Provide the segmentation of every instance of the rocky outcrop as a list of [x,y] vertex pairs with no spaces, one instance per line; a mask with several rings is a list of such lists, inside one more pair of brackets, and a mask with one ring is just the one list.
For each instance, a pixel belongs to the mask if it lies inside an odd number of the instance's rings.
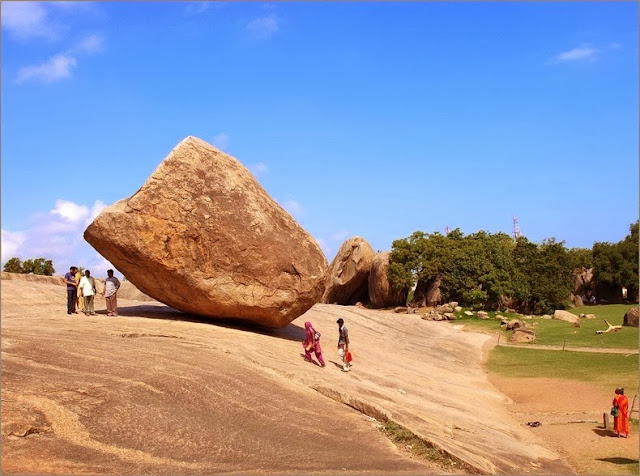
[[144,293],[170,306],[185,312],[221,319],[232,319],[272,327],[285,326],[317,302],[323,291],[326,258],[313,238],[269,196],[252,175],[239,161],[197,138],[187,136],[160,164],[141,188],[131,197],[104,209],[85,231],[84,238]]
[[522,328],[517,328],[510,338],[510,342],[519,343],[531,343],[535,341],[535,331],[533,330]]
[[327,271],[325,283],[325,290],[321,302],[331,304],[352,305],[359,301],[369,301],[368,290],[368,278],[374,260],[375,252],[366,240],[356,236],[345,241],[342,245]]
[[572,323],[572,324],[579,323],[579,317],[567,311],[561,310],[556,310],[551,318],[557,320],[561,320]]
[[442,278],[442,274],[439,274],[429,279],[422,279],[417,282],[413,297],[411,301],[411,306],[416,307],[421,307],[438,305],[443,301],[440,289]]
[[634,307],[625,313],[623,321],[623,326],[639,327],[639,317],[640,307]]
[[408,290],[397,290],[392,287],[388,279],[388,270],[391,252],[382,252],[376,254],[373,260],[368,279],[368,293],[371,304],[375,307],[379,308],[397,306],[406,304]]

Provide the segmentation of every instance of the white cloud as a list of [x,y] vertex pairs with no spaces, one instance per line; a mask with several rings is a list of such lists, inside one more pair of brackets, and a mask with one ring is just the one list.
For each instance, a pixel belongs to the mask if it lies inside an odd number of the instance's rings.
[[68,222],[73,223],[78,223],[86,219],[90,212],[88,206],[80,205],[70,201],[60,199],[55,201],[55,207],[49,213],[52,215],[58,215]]
[[561,63],[583,61],[587,61],[591,62],[597,60],[600,50],[595,48],[587,47],[579,47],[561,53],[552,59],[550,63]]
[[303,207],[297,202],[293,200],[287,200],[283,202],[282,201],[281,206],[291,215],[297,219],[301,218],[304,214]]
[[256,162],[258,163],[251,164],[247,166],[247,167],[255,177],[258,177],[264,175],[268,172],[268,168],[265,164],[261,162]]
[[246,29],[254,36],[262,39],[271,37],[274,34],[279,31],[279,17],[275,14],[269,14],[263,16],[254,18],[246,25]]
[[350,236],[348,231],[344,230],[340,230],[323,237],[316,238],[316,240],[325,254],[325,255],[330,263],[335,256],[339,248],[343,243]]
[[1,6],[2,14],[1,22],[2,28],[6,30],[14,37],[21,40],[32,38],[47,38],[51,39],[57,37],[59,28],[52,23],[43,4],[39,2],[12,2],[4,1]]
[[2,229],[1,232],[1,259],[3,264],[12,257],[17,256],[18,251],[23,242],[26,240],[26,235],[22,232],[10,232],[6,230]]
[[207,11],[212,4],[208,2],[191,2],[186,4],[185,13],[188,16],[196,16],[201,14]]
[[97,53],[103,50],[104,43],[104,39],[101,35],[95,34],[90,34],[85,37],[81,40],[69,50],[69,53],[74,54],[80,55],[84,54],[89,55]]
[[223,132],[221,132],[214,136],[212,142],[214,146],[220,149],[224,149],[227,148],[229,143],[230,139],[229,135]]
[[25,66],[18,71],[16,82],[21,83],[28,81],[38,81],[47,83],[70,77],[72,68],[76,66],[77,62],[75,57],[59,54],[52,57],[43,64],[32,66]]
[[16,231],[2,230],[2,263],[14,256],[23,259],[42,257],[52,260],[58,274],[63,273],[72,265],[78,265],[90,269],[97,276],[105,276],[106,270],[113,267],[86,242],[83,237],[84,229],[98,214],[106,205],[100,201],[95,201],[92,206],[76,203],[68,200],[58,199],[50,212],[38,213],[31,217],[31,224],[26,230]]

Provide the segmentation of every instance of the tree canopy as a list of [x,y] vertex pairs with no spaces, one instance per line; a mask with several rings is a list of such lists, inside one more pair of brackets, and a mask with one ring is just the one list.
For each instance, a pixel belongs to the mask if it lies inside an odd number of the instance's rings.
[[44,258],[27,259],[23,263],[18,257],[13,257],[5,263],[3,269],[5,272],[9,272],[25,274],[31,274],[52,276],[55,272],[52,261]]

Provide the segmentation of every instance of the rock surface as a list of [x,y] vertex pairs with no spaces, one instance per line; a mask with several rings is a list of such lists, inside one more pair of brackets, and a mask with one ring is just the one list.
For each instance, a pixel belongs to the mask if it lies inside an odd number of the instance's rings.
[[[492,337],[400,314],[319,304],[284,329],[250,331],[244,326],[214,326],[157,303],[122,302],[120,317],[107,319],[103,299],[96,304],[97,317],[67,317],[64,287],[13,280],[2,282],[2,474],[274,474],[462,474],[461,467],[432,468],[392,446],[367,415],[390,418],[437,448],[466,463],[477,474],[570,474],[572,469],[533,432],[523,425],[523,416],[510,414],[511,400],[499,393],[482,366],[483,348]],[[324,369],[306,362],[300,355],[305,321],[311,321],[327,340],[325,360],[340,359],[329,339],[337,338],[336,318],[345,318],[357,361],[350,375],[330,364]],[[553,411],[565,409],[554,402]]]
[[510,342],[521,343],[531,343],[535,341],[535,331],[529,329],[521,328],[517,328],[513,334],[510,338]]
[[309,309],[322,294],[327,261],[315,240],[304,230],[274,201],[240,162],[203,141],[193,137],[186,137],[160,164],[141,188],[131,197],[104,209],[85,231],[85,239],[145,294],[182,311],[215,318],[245,321],[269,327],[282,327]]
[[434,306],[442,302],[442,297],[440,289],[441,283],[443,277],[442,274],[438,274],[430,279],[424,279],[418,280],[411,303],[411,305],[417,307]]
[[623,325],[626,326],[639,327],[639,315],[640,307],[634,307],[625,313],[623,321]]
[[369,301],[368,290],[368,280],[375,254],[374,250],[364,238],[356,236],[349,239],[343,243],[328,269],[325,282],[325,290],[320,302],[332,304],[351,305],[359,301]]
[[562,320],[573,324],[577,322],[579,322],[579,317],[567,311],[561,310],[556,310],[551,318],[557,320]]
[[368,292],[370,301],[373,306],[379,308],[405,305],[407,299],[408,291],[396,290],[392,288],[388,280],[388,269],[391,252],[382,252],[376,254],[373,260],[368,279]]

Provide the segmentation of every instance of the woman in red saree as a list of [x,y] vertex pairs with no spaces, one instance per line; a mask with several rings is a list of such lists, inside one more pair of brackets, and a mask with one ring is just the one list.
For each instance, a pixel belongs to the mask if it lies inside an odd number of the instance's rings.
[[618,415],[614,417],[614,430],[618,437],[624,436],[628,438],[629,432],[629,414],[628,399],[624,394],[624,389],[620,387],[615,390],[616,395],[613,400],[613,407],[618,410]]
[[303,345],[305,352],[305,361],[313,362],[311,352],[314,352],[318,361],[323,368],[325,364],[322,355],[322,351],[319,340],[320,336],[313,327],[310,322],[305,322],[306,334],[305,339]]

